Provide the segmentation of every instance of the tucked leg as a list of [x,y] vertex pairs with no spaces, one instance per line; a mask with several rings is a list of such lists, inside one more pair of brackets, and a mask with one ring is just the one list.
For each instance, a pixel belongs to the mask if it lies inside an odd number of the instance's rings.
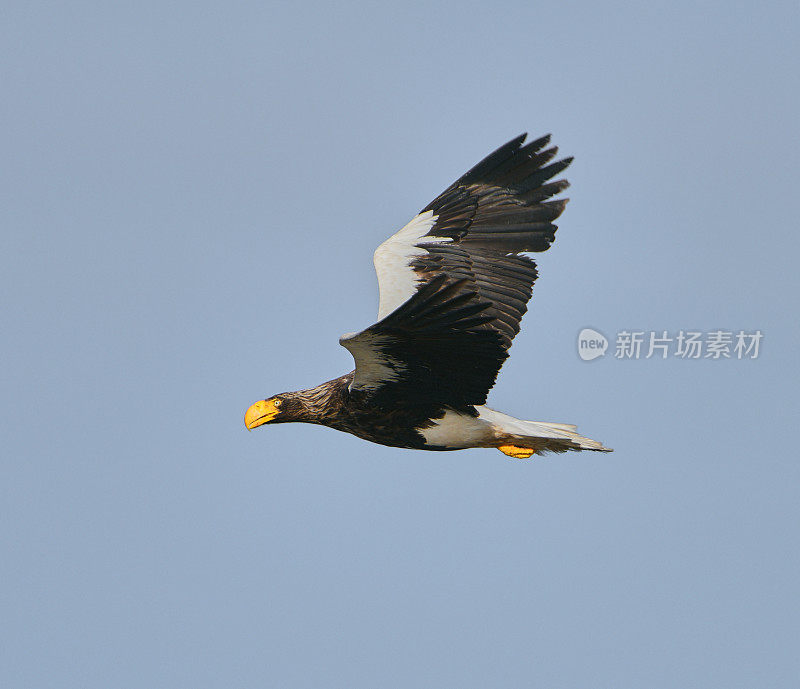
[[503,445],[496,448],[506,455],[515,458],[529,458],[534,454],[534,450],[531,448],[512,445]]

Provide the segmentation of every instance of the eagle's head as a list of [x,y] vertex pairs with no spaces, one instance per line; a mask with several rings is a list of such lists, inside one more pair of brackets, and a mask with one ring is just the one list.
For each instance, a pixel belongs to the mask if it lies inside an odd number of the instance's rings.
[[302,403],[293,393],[284,393],[259,401],[248,408],[244,418],[245,425],[249,431],[264,424],[297,421],[302,419],[304,408]]

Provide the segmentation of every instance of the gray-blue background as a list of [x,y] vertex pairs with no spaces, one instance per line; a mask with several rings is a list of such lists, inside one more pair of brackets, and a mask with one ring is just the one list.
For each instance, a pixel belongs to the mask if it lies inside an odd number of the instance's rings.
[[[363,4],[11,2],[0,11],[2,292],[2,520],[0,682],[4,687],[614,687],[797,687],[800,680],[797,406],[798,288],[798,3],[440,3]],[[370,259],[374,247],[483,155],[523,130],[552,133],[565,154],[574,154],[569,205],[553,250],[539,257],[541,276],[522,333],[490,399],[492,406],[525,418],[573,423],[617,450],[515,462],[489,449],[437,454],[382,448],[324,428],[286,425],[246,433],[241,418],[249,403],[279,391],[312,385],[350,370],[351,360],[336,338],[373,322],[378,297]],[[585,325],[603,330],[762,329],[762,354],[754,361],[579,360],[574,338]]]

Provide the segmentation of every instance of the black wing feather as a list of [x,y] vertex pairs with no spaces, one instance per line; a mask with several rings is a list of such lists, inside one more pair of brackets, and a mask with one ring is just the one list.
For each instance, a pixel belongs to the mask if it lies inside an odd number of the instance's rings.
[[[433,409],[448,407],[470,411],[474,405],[484,404],[503,362],[508,356],[501,334],[486,325],[495,320],[491,303],[479,297],[470,279],[451,280],[445,275],[439,275],[421,287],[414,296],[385,318],[362,332],[342,339],[341,343],[352,352],[357,364],[353,388],[369,393],[371,404],[380,407],[406,406]],[[359,379],[359,366],[363,371],[366,361],[379,360],[392,374],[376,386],[365,386]]]
[[499,331],[507,348],[518,331],[537,275],[535,262],[519,253],[546,251],[554,241],[557,226],[553,223],[564,210],[567,200],[547,200],[570,186],[566,180],[549,181],[569,166],[573,158],[551,162],[558,152],[557,146],[548,147],[550,134],[522,146],[526,135],[521,135],[490,154],[424,208],[422,212],[431,211],[438,218],[427,236],[451,238],[452,244],[421,244],[428,253],[415,258],[411,265],[424,279],[441,273],[454,278],[472,277],[479,296],[493,304],[489,311],[497,320],[486,325]]
[[352,352],[357,365],[351,388],[370,396],[371,403],[380,406],[414,405],[429,409],[447,407],[474,411],[471,406],[484,404],[525,313],[537,275],[536,263],[520,253],[546,251],[555,239],[556,221],[568,200],[547,201],[569,186],[566,180],[550,181],[571,163],[572,157],[552,162],[558,151],[547,135],[525,145],[525,133],[503,145],[468,171],[422,210],[437,217],[433,226],[417,246],[427,251],[410,259],[409,267],[418,275],[417,293],[376,324],[358,334],[342,338],[341,343]]

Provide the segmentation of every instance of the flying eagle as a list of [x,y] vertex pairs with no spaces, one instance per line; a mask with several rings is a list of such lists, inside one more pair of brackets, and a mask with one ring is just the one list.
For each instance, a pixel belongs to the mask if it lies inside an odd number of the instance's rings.
[[568,167],[573,158],[551,162],[557,152],[548,135],[524,145],[525,133],[496,150],[456,181],[401,229],[378,247],[373,256],[380,289],[378,321],[361,332],[345,334],[338,340],[355,358],[355,371],[310,389],[278,394],[253,404],[244,415],[248,430],[270,423],[299,422],[322,424],[386,446],[437,451],[494,447],[510,457],[523,458],[549,451],[583,450],[610,451],[599,442],[579,435],[574,425],[521,420],[484,406],[526,310],[537,275],[536,263],[523,253],[548,250],[558,229],[553,223],[563,212],[567,199],[547,200],[569,187],[566,179],[551,180]]

